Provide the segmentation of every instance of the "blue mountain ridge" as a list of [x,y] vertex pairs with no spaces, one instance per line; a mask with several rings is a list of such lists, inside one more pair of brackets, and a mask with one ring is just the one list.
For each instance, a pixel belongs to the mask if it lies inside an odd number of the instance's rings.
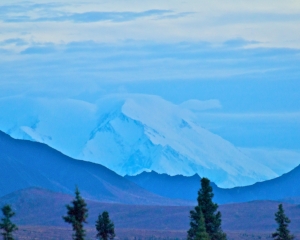
[[[262,182],[258,182],[252,185],[227,189],[220,188],[212,182],[211,184],[214,194],[214,201],[220,204],[239,202],[245,202],[257,200],[270,200],[283,201],[293,203],[300,203],[300,186],[299,182],[300,176],[300,165],[288,173],[274,179]],[[177,199],[192,200],[197,199],[197,195],[200,185],[200,176],[196,174],[192,176],[188,177],[180,175],[172,176],[165,174],[159,174],[153,171],[151,172],[144,172],[135,176],[130,176],[126,175],[125,178],[154,193],[165,197]]]
[[[135,176],[128,176],[122,177],[102,165],[70,158],[44,144],[23,140],[17,140],[0,131],[0,164],[1,168],[0,181],[0,197],[21,189],[33,187],[38,187],[61,193],[73,194],[76,184],[80,189],[83,196],[87,198],[105,202],[150,205],[194,205],[200,185],[200,176],[196,175],[190,177],[186,177],[178,175],[172,177],[166,174],[160,174],[153,172],[145,172]],[[291,202],[300,200],[300,186],[299,182],[300,172],[300,165],[290,172],[272,180],[256,183],[252,185],[244,187],[237,187],[230,189],[223,189],[212,183],[215,196],[214,200],[219,204],[228,203],[253,201],[254,200],[282,200]]]
[[44,144],[33,142],[26,140],[17,140],[0,131],[0,197],[16,191],[27,188],[36,187],[67,194],[74,194],[76,184],[85,198],[104,202],[148,205],[146,204],[163,205],[189,205],[187,201],[171,200],[154,194],[142,188],[112,171],[102,165],[70,158]]

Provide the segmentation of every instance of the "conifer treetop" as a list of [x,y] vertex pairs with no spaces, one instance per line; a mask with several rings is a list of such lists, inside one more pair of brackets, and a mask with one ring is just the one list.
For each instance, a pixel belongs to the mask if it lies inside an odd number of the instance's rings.
[[114,223],[110,220],[109,215],[110,214],[106,211],[105,211],[101,214],[99,214],[98,219],[96,222],[97,236],[96,234],[97,239],[103,240],[107,240],[110,239],[110,240],[114,239],[115,235],[114,227]]
[[18,230],[18,228],[15,224],[11,222],[10,218],[14,216],[15,214],[12,210],[10,205],[6,205],[1,208],[4,217],[1,220],[0,225],[0,229],[4,232],[0,233],[3,235],[4,239],[5,240],[14,240],[12,233],[17,230]]
[[275,233],[272,234],[272,237],[276,240],[290,240],[294,239],[294,236],[290,234],[290,232],[288,228],[288,224],[291,222],[289,218],[285,215],[282,204],[279,204],[278,209],[278,210],[275,214],[275,220],[278,224],[278,228],[277,228]]
[[[210,185],[210,180],[206,178],[201,178],[201,188],[198,192],[198,196],[197,200],[198,204],[194,210],[190,211],[190,228],[188,232],[188,240],[197,240],[201,239],[206,240],[206,239],[215,240],[226,240],[226,234],[222,231],[221,226],[221,213],[218,211],[217,213],[218,205],[212,201],[214,195],[212,187]],[[203,232],[202,221],[203,216],[205,227],[205,232]],[[208,234],[209,238],[206,237],[208,236],[204,233]],[[198,237],[201,235],[201,238]],[[201,232],[201,234],[198,233]]]
[[88,212],[87,205],[84,200],[81,196],[78,188],[76,185],[75,194],[75,198],[72,202],[72,205],[66,205],[67,211],[67,215],[62,218],[68,223],[72,224],[73,230],[75,232],[73,235],[73,239],[76,240],[84,240],[85,234],[86,236],[85,231],[83,227],[83,223],[87,223]]

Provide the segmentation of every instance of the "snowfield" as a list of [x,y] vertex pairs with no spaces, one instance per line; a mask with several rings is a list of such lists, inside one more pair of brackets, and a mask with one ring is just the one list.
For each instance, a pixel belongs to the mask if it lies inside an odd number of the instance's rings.
[[220,187],[229,187],[250,185],[256,182],[273,178],[295,167],[300,163],[295,159],[285,166],[283,153],[281,158],[276,157],[276,163],[273,168],[271,163],[274,155],[268,155],[266,151],[257,153],[247,149],[239,149],[229,142],[196,124],[197,117],[190,106],[199,106],[205,109],[201,104],[194,101],[184,104],[176,105],[157,96],[134,94],[104,96],[95,103],[88,103],[83,101],[71,99],[59,99],[29,98],[17,97],[0,99],[0,109],[10,109],[0,113],[0,129],[18,139],[26,139],[44,143],[72,157],[101,164],[111,169],[121,175],[135,175],[145,171],[153,170],[159,173],[166,173],[170,175],[180,175],[190,176],[197,173],[202,177],[208,177]]

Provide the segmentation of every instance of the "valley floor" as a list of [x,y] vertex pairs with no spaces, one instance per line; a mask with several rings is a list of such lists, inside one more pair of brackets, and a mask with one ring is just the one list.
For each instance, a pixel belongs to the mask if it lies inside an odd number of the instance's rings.
[[[71,239],[72,233],[71,228],[63,227],[41,226],[19,226],[19,230],[15,234],[18,240],[41,240],[39,239],[48,240],[60,240]],[[116,229],[116,239],[125,240],[161,240],[166,239],[171,240],[180,239],[186,239],[186,231],[180,230],[168,230],[128,229]],[[267,239],[272,239],[269,232],[260,232],[238,231],[226,231],[228,240],[244,240]],[[96,231],[92,228],[87,228],[87,239],[95,239]],[[300,232],[295,235],[295,239],[300,239]]]
[[[86,200],[89,211],[88,222],[85,226],[87,230],[87,240],[91,239],[95,239],[96,234],[95,225],[98,215],[104,211],[108,211],[111,219],[114,222],[117,239],[127,240],[182,239],[186,239],[187,230],[189,229],[189,212],[195,207],[191,206],[174,206],[136,205],[109,203]],[[19,228],[16,234],[16,239],[23,240],[49,240],[72,239],[72,230],[71,226],[63,221],[62,216],[66,216],[66,204],[68,204],[73,200],[73,196],[53,192],[41,189],[24,189],[0,198],[0,207],[9,203],[16,214],[12,220]],[[276,230],[277,226],[274,216],[280,202],[272,201],[254,201],[250,202],[226,204],[218,206],[222,216],[222,228],[230,240],[271,239],[271,234]],[[300,239],[300,204],[293,204],[285,203],[283,204],[286,215],[290,218],[291,222],[289,228],[292,234],[296,235],[296,239]]]

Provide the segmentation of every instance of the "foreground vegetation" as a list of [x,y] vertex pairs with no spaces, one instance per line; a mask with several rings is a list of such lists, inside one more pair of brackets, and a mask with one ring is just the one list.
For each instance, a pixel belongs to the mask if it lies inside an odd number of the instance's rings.
[[[221,214],[218,210],[218,205],[212,201],[214,195],[208,179],[204,178],[201,181],[201,187],[198,192],[197,205],[193,211],[190,211],[190,228],[187,233],[187,239],[192,240],[202,240],[219,240],[227,239],[226,234],[222,231],[221,224]],[[93,239],[95,235],[97,239],[114,239],[115,235],[113,222],[109,218],[109,213],[104,208],[101,210],[102,214],[99,214],[97,220],[94,215],[96,231],[88,227],[88,238],[83,225],[87,222],[88,214],[88,210],[87,205],[84,200],[80,195],[78,188],[75,189],[75,197],[67,207],[67,215],[62,217],[66,222],[71,224],[73,229],[73,240]],[[287,228],[290,221],[285,214],[281,203],[275,216],[278,227],[275,232],[268,237],[278,240],[285,240],[294,239]],[[11,219],[14,215],[14,213],[9,205],[5,205],[2,209],[4,218],[1,219],[0,225],[0,229],[5,240],[13,240],[13,233],[17,230],[17,226],[11,222]],[[68,239],[68,234],[71,239],[71,230],[67,230],[67,235],[63,234],[66,237],[54,239]],[[147,239],[166,239],[160,237],[158,238],[154,236],[148,235]],[[179,233],[178,239],[183,239],[185,233],[181,230],[180,235]],[[146,239],[143,237],[131,238],[129,239]],[[119,228],[121,234],[120,237],[125,237]],[[127,236],[134,236],[134,234],[126,234]],[[59,215],[63,215],[63,210]],[[33,238],[25,238],[29,240]],[[172,237],[177,237],[177,234]]]
[[210,183],[209,179],[205,178],[201,178],[201,188],[198,192],[198,196],[197,200],[198,204],[193,211],[190,212],[190,228],[188,231],[188,235],[187,240],[226,240],[226,234],[222,232],[221,225],[221,213],[218,211],[217,213],[218,205],[212,201],[214,195]]

